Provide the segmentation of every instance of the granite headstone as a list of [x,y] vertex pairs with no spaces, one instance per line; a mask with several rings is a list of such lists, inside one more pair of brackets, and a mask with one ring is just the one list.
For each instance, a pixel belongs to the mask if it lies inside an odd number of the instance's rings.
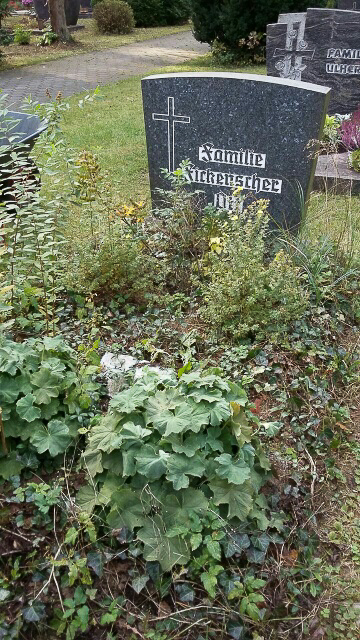
[[360,0],[338,0],[337,4],[337,8],[341,10],[360,11]]
[[328,112],[345,114],[356,110],[360,104],[360,12],[328,9],[308,9],[306,14],[285,14],[279,16],[279,23],[267,27],[267,70],[269,75],[276,76],[287,79],[294,79],[328,86],[333,89]]
[[234,203],[233,190],[242,186],[246,204],[257,198],[269,200],[269,212],[275,225],[294,230],[298,227],[310,190],[316,162],[310,159],[307,147],[310,140],[321,136],[330,90],[319,86],[257,75],[229,73],[181,73],[152,76],[142,79],[142,86],[151,189],[153,206],[161,206],[161,196],[156,189],[170,189],[170,184],[162,173],[163,167],[172,173],[184,160],[190,160],[185,172],[191,189],[204,191],[203,202],[213,204],[218,208],[231,209]]

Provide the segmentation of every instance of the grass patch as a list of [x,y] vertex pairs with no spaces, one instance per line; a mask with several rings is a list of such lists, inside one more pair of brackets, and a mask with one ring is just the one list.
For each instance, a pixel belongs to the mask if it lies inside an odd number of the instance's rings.
[[[97,154],[101,166],[118,186],[119,200],[125,202],[131,198],[150,199],[145,136],[141,92],[141,76],[135,76],[101,88],[100,97],[87,112],[71,110],[71,115],[65,115],[65,132],[73,147],[79,150],[90,149]],[[166,67],[155,72],[160,73],[202,71],[230,71],[225,67],[215,66],[209,54],[179,65]],[[265,74],[265,66],[248,66],[240,69],[244,73],[258,73]],[[80,97],[74,96],[68,101],[75,105]]]
[[[182,32],[189,30],[189,25],[143,28],[136,28],[131,34],[121,35],[105,35],[97,33],[94,19],[79,19],[78,24],[85,26],[83,30],[73,32],[73,41],[69,43],[56,42],[48,47],[36,47],[37,36],[32,35],[30,44],[21,46],[13,43],[3,48],[3,52],[5,57],[2,63],[2,69],[33,65],[70,56],[108,49]],[[37,25],[35,20],[31,21],[27,19],[10,16],[4,20],[4,27],[11,28],[21,24],[27,28],[36,29]]]

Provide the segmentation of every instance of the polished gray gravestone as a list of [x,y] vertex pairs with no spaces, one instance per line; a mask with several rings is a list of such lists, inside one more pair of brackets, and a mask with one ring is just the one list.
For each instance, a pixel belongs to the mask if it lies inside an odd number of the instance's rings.
[[341,10],[343,10],[360,11],[360,0],[338,0],[337,4],[337,8]]
[[308,9],[306,14],[285,14],[279,17],[279,23],[267,27],[267,71],[269,75],[298,80],[328,86],[333,89],[328,113],[339,113],[343,114],[355,111],[360,105],[360,12],[329,9]]
[[218,208],[231,209],[234,204],[233,190],[242,186],[246,204],[256,199],[269,199],[269,211],[275,225],[294,230],[298,227],[310,191],[316,162],[309,158],[308,142],[321,136],[330,92],[328,88],[270,77],[230,73],[181,73],[152,76],[142,79],[142,85],[150,180],[153,206],[161,206],[162,197],[156,189],[170,189],[170,184],[162,172],[162,168],[172,172],[185,160],[189,160],[186,173],[190,189],[204,191],[203,204],[213,204]]

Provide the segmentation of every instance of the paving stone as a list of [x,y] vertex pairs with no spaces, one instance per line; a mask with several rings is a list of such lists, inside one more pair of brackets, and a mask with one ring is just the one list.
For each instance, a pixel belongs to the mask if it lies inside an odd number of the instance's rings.
[[91,90],[99,86],[117,82],[123,78],[145,73],[159,67],[180,63],[205,53],[209,50],[208,45],[197,42],[190,31],[188,31],[139,43],[135,43],[112,49],[73,56],[41,64],[0,72],[0,87],[8,96],[8,105],[14,108],[19,108],[25,97],[31,94],[33,99],[43,102],[47,101],[46,90],[54,97],[60,91],[67,97],[85,90]]

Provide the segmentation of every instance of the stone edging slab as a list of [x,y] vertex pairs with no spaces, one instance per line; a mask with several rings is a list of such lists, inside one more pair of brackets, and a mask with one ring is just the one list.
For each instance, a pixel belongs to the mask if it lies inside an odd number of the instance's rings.
[[350,168],[348,164],[348,152],[335,154],[325,155],[319,157],[316,169],[313,185],[313,189],[321,191],[330,190],[334,193],[341,194],[347,193],[360,194],[360,173]]

